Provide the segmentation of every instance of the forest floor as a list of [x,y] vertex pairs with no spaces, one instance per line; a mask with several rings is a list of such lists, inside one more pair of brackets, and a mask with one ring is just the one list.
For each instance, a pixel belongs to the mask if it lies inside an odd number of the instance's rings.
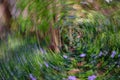
[[61,34],[64,41],[63,49],[61,50],[60,54],[57,54],[49,50],[45,49],[34,42],[33,38],[29,38],[31,37],[25,39],[20,37],[15,36],[10,36],[7,41],[1,41],[0,46],[0,80],[120,80],[120,50],[120,38],[119,34],[120,34],[119,26],[119,22],[112,21],[100,13],[96,11],[91,10],[87,11],[82,9],[83,8],[76,4],[71,4],[73,5],[68,6],[69,11],[66,13],[68,13],[65,18],[64,16],[63,22],[64,22],[61,30]]

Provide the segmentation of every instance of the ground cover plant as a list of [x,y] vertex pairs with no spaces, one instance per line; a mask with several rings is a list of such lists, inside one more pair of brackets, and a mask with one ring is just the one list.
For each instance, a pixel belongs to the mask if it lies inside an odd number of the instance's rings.
[[[120,18],[119,1],[105,0],[98,1],[93,4],[90,1],[92,0],[75,0],[77,1],[69,0],[49,0],[51,1],[43,0],[32,0],[34,1],[26,0],[26,1],[22,0],[17,2],[18,8],[16,9],[20,9],[21,13],[17,18],[13,19],[11,25],[12,25],[11,32],[5,39],[1,39],[0,44],[0,80],[119,80],[120,78]],[[56,45],[59,46],[59,52],[56,48]],[[59,35],[55,32],[59,31]],[[99,9],[95,7],[100,7],[100,11]],[[96,6],[96,4],[100,6]],[[58,17],[59,14],[59,19]]]

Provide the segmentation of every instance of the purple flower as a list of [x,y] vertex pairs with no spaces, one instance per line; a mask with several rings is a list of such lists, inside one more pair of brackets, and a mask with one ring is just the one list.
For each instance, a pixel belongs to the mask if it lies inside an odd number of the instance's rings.
[[96,78],[96,76],[94,75],[90,75],[92,76],[88,76],[88,80],[95,80]]
[[46,54],[46,51],[42,48],[40,48],[40,50],[42,54]]
[[31,74],[29,74],[30,80],[36,80],[36,78]]
[[84,53],[80,54],[80,57],[85,57],[86,55],[87,54]]
[[68,80],[77,80],[75,76],[70,76],[69,75]]
[[111,58],[114,58],[115,54],[116,56],[116,51],[112,51]]
[[63,55],[63,58],[67,59],[69,57],[67,55]]
[[103,54],[103,52],[101,50],[98,56],[101,57]]
[[48,69],[49,65],[47,62],[44,62],[45,65]]

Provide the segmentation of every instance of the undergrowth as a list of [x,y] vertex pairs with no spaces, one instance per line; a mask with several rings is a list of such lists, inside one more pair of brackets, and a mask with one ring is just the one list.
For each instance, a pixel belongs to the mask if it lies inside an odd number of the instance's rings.
[[[87,15],[82,18],[75,15],[64,14],[64,15],[61,19],[60,24],[60,28],[62,44],[62,48],[60,54],[55,53],[49,50],[45,47],[41,46],[37,43],[37,39],[29,36],[30,37],[22,37],[18,34],[19,35],[10,35],[6,41],[0,41],[0,80],[120,80],[120,34],[120,23],[119,10],[115,12],[109,17],[110,16],[105,16],[98,12],[90,10],[89,11],[83,10],[80,12],[84,14]],[[20,18],[18,21],[20,21],[22,25],[21,30],[22,33],[23,31],[34,25],[29,18],[25,21]],[[48,23],[46,22],[47,16],[43,21],[42,25],[37,25],[41,30],[45,29],[46,30],[48,28]],[[40,5],[42,6],[41,8],[37,7],[36,9],[40,10],[45,5]],[[66,8],[65,6],[65,9],[72,10],[74,10],[68,7]],[[48,14],[44,8],[43,13]],[[33,6],[34,7],[36,3],[39,6],[37,2],[36,0],[36,2]],[[29,9],[32,10],[32,5]],[[41,27],[43,26],[47,26],[46,28]],[[21,6],[23,7],[26,5],[24,4]],[[47,3],[46,0],[45,3]],[[33,10],[36,11],[38,10]],[[25,23],[28,22],[27,24]]]

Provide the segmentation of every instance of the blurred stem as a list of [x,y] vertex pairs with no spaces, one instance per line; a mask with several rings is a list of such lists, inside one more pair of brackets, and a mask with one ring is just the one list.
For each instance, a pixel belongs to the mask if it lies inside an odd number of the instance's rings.
[[35,29],[36,36],[38,44],[39,50],[40,48],[40,44],[39,35],[37,30],[37,26],[36,23],[37,25],[36,21],[37,23],[36,17],[33,13],[33,25]]
[[72,27],[70,26],[69,30],[70,42],[69,44],[72,45],[73,38],[72,35]]
[[60,39],[59,41],[60,37],[59,39],[60,35],[59,34],[59,29],[56,28],[55,30],[54,26],[56,25],[54,25],[58,20],[60,16],[60,5],[61,7],[59,0],[55,0],[54,2],[53,0],[53,3],[49,5],[50,13],[53,15],[50,22],[50,31],[51,35],[50,33],[51,37],[51,44],[50,44],[55,52],[58,52],[56,53],[60,52],[59,47],[60,41],[59,43]]

